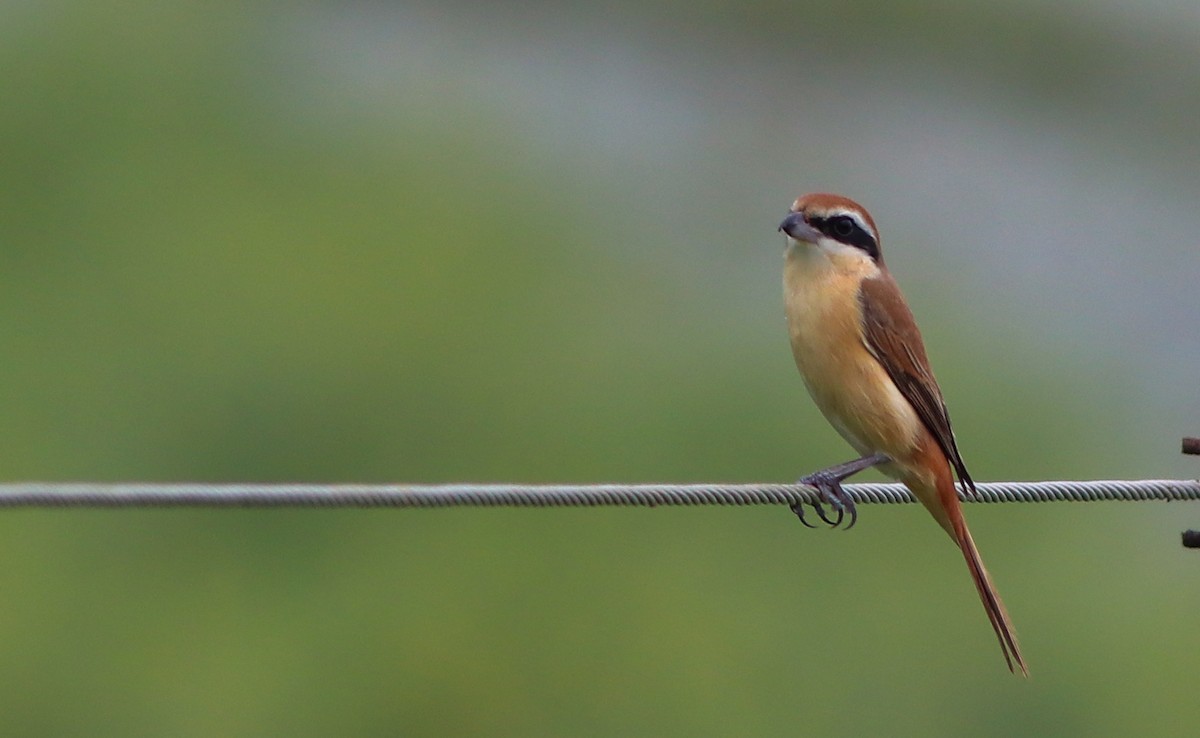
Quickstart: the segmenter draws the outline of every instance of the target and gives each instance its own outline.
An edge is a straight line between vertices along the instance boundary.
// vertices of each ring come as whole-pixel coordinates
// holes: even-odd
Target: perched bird
[[[928,363],[922,339],[901,291],[883,261],[876,226],[864,207],[839,195],[815,193],[798,198],[778,229],[787,236],[784,273],[786,312],[793,354],[808,391],[825,418],[862,457],[807,476],[799,482],[817,487],[823,500],[837,512],[837,519],[828,518],[819,502],[815,507],[820,517],[835,528],[849,512],[851,527],[857,518],[854,504],[841,487],[843,479],[872,466],[907,485],[960,548],[1010,669],[1028,675],[1011,622],[982,561],[967,526],[955,488],[954,473],[971,494],[976,489],[959,452],[941,392]],[[802,506],[792,508],[807,526]]]

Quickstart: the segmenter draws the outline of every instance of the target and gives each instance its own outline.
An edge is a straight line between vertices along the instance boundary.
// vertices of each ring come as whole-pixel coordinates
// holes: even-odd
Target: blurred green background
[[[0,7],[0,468],[9,480],[413,481],[786,481],[850,455],[810,404],[790,359],[782,314],[780,217],[803,191],[840,191],[866,203],[881,226],[885,252],[921,323],[968,462],[979,479],[1196,477],[1200,463],[1178,455],[1179,437],[1200,432],[1196,322],[1200,220],[1200,11],[1191,2],[863,2],[808,3],[6,3]],[[973,531],[1021,634],[1033,681],[1009,676],[959,555],[921,509],[868,508],[853,533],[804,530],[785,509],[346,511],[23,511],[0,514],[0,734],[30,736],[1192,735],[1200,715],[1193,674],[1200,645],[1200,559],[1179,547],[1179,530],[1200,525],[1195,504],[972,506]]]

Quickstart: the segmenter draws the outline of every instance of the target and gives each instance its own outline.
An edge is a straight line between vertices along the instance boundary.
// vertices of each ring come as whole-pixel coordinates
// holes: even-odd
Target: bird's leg
[[[856,507],[853,501],[841,486],[841,482],[847,478],[868,468],[890,462],[891,458],[881,452],[866,456],[818,471],[797,480],[797,484],[810,486],[817,489],[821,500],[828,503],[837,513],[836,520],[827,517],[820,501],[812,503],[820,518],[833,528],[840,525],[847,511],[850,515],[850,521],[846,528],[848,530],[853,527],[857,519]],[[816,527],[809,524],[803,514],[803,503],[798,503],[790,507],[806,527]]]

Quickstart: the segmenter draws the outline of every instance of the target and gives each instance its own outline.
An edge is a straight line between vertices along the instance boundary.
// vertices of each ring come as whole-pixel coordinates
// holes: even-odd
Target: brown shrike
[[[788,236],[783,283],[792,352],[808,391],[825,417],[862,458],[811,474],[799,482],[815,487],[839,515],[831,521],[818,503],[815,508],[822,519],[835,527],[848,511],[851,527],[856,519],[855,506],[840,485],[848,476],[873,466],[906,485],[960,548],[1010,669],[1029,675],[1010,620],[969,532],[955,488],[954,472],[966,489],[975,494],[975,486],[960,455],[943,398],[927,360],[922,338],[906,303],[881,254],[876,226],[864,207],[842,196],[817,193],[798,198],[778,229]],[[793,508],[807,526],[801,506]]]

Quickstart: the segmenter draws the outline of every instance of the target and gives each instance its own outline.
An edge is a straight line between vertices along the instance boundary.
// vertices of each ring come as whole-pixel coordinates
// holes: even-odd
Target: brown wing
[[[975,485],[958,450],[945,403],[929,365],[920,333],[895,281],[888,273],[863,280],[859,294],[865,339],[868,349],[884,368],[902,394],[913,407],[948,459],[966,488],[975,493]]]

